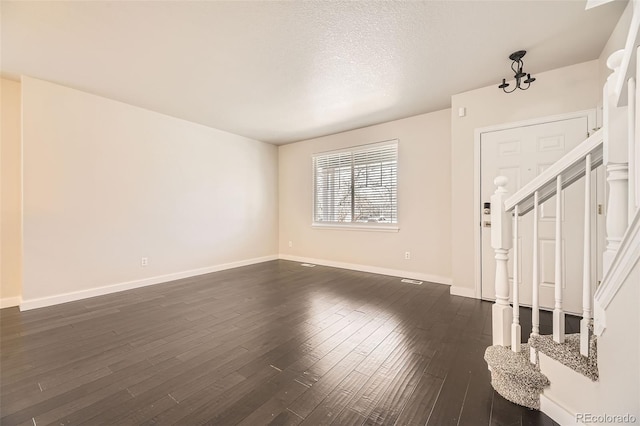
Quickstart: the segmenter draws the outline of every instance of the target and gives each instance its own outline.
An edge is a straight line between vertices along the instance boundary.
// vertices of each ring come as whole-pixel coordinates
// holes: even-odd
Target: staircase
[[[637,69],[640,19],[640,2],[633,0],[633,16],[625,48],[611,55],[607,63],[612,72],[603,88],[603,127],[513,195],[507,193],[507,177],[500,176],[495,179],[496,190],[490,205],[505,207],[492,210],[492,245],[496,254],[495,303],[492,309],[493,346],[486,349],[485,358],[491,374],[491,383],[496,391],[511,402],[542,411],[561,424],[639,423],[640,419],[640,175],[637,166],[640,162],[640,116],[635,108],[640,94],[636,89],[635,74]],[[541,204],[552,197],[557,197],[555,218],[562,218],[562,197],[566,188],[582,178],[585,182],[583,252],[568,254],[582,257],[582,315],[579,334],[565,334],[565,313],[563,309],[563,278],[565,273],[562,254],[563,233],[561,219],[555,222],[555,279],[552,335],[541,335],[539,316],[540,257],[538,231]],[[594,238],[590,226],[597,207],[591,198],[592,171],[603,166],[607,178],[606,247],[602,255],[603,275],[600,283],[592,273]],[[532,330],[526,344],[522,344],[518,279],[509,284],[508,259],[513,258],[513,277],[519,276],[519,262],[532,262],[533,277],[531,321]],[[531,259],[521,259],[518,252],[519,218],[532,214],[534,243]]]
[[[521,352],[513,352],[509,348],[497,345],[486,348],[485,359],[491,372],[491,383],[495,390],[506,399],[514,403],[533,409],[540,409],[540,394],[550,385],[549,378],[540,372],[539,365],[530,363],[528,356],[528,350]],[[524,349],[529,349],[527,343]]]

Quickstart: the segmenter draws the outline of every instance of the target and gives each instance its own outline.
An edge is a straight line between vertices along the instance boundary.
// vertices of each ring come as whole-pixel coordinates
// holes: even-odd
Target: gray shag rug
[[[509,347],[497,346],[491,346],[486,349],[484,357],[491,371],[491,384],[498,393],[506,399],[514,403],[533,409],[540,409],[540,395],[545,387],[549,386],[549,379],[539,371],[539,366],[529,363],[529,345],[524,344],[520,353],[514,353]]]
[[[551,335],[537,336],[533,336],[528,340],[531,347],[568,367],[594,381],[598,381],[597,354],[597,337],[592,335],[590,340],[589,357],[585,357],[580,354],[580,334],[569,334],[565,336],[565,343],[555,343]]]

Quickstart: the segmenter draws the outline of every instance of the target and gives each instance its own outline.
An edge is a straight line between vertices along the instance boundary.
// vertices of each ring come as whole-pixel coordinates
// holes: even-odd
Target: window
[[[359,227],[388,228],[397,230],[397,226],[384,226],[398,224],[397,207],[397,158],[398,142],[395,140],[386,142],[356,147],[346,150],[318,154],[313,156],[314,188],[314,216],[313,221],[315,226],[332,225],[355,225]]]

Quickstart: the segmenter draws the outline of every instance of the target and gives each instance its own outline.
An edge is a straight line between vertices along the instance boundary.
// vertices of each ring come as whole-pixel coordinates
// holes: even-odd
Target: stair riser
[[[540,409],[540,394],[542,393],[543,389],[532,387],[525,385],[518,386],[518,383],[514,381],[512,377],[502,375],[498,373],[492,372],[491,377],[491,383],[494,389],[504,398],[516,404],[538,410]]]

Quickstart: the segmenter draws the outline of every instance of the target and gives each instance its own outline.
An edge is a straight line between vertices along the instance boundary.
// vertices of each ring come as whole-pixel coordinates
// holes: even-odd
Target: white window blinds
[[[318,154],[313,157],[314,185],[314,223],[368,223],[397,224],[397,155],[398,145],[397,140],[378,144],[356,147],[352,150]]]

